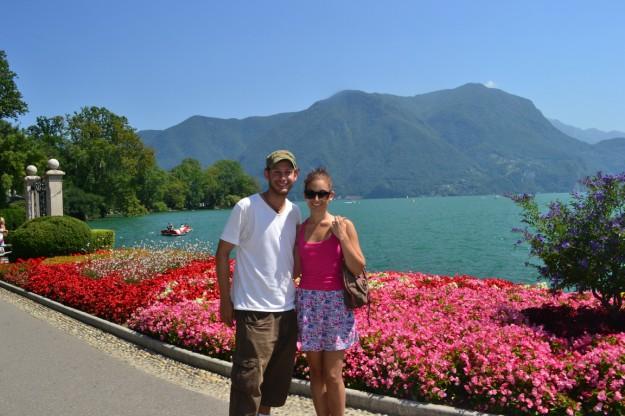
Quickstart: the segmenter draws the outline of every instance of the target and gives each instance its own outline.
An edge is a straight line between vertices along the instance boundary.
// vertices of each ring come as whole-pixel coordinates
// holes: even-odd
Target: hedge
[[[91,229],[91,238],[90,251],[94,251],[102,249],[111,249],[114,247],[115,239],[115,231],[108,229]]]
[[[28,221],[10,234],[10,241],[13,246],[13,258],[22,258],[49,257],[87,252],[91,242],[91,228],[84,222],[69,216],[47,216],[33,219]]]

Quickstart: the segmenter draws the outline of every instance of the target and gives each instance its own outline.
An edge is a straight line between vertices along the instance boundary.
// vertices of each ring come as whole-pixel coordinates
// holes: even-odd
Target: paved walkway
[[[8,302],[5,294],[0,300],[0,416],[11,416],[59,415],[68,416],[108,416],[203,415],[227,415],[227,402],[192,390],[140,370],[68,333],[44,320],[38,319],[16,304]]]

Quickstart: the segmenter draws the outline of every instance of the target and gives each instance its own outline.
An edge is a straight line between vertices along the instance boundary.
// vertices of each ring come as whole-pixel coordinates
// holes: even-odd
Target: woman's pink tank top
[[[303,289],[312,290],[322,290],[326,291],[343,289],[342,276],[342,251],[339,241],[333,233],[327,240],[319,242],[305,242],[305,222],[300,228],[298,235],[297,242],[298,253],[300,258],[302,276],[299,287]]]

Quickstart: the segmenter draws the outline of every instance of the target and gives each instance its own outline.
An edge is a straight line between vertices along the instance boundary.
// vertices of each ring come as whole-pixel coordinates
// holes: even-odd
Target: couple
[[[229,326],[236,320],[235,348],[231,379],[230,416],[244,416],[269,415],[271,407],[281,406],[285,403],[292,375],[298,338],[309,362],[312,396],[317,415],[343,416],[345,405],[345,390],[342,377],[344,350],[357,342],[353,311],[346,309],[343,300],[341,272],[343,261],[355,275],[363,270],[365,262],[354,226],[349,220],[328,213],[328,204],[334,195],[331,176],[323,169],[315,169],[305,178],[304,194],[311,215],[302,224],[300,209],[286,198],[288,193],[298,178],[299,172],[295,158],[290,151],[278,150],[267,156],[264,176],[269,186],[265,192],[244,198],[234,207],[222,234],[216,254],[220,299],[221,320]],[[231,288],[229,256],[236,246],[236,264]],[[296,291],[294,278],[301,275],[301,282]]]

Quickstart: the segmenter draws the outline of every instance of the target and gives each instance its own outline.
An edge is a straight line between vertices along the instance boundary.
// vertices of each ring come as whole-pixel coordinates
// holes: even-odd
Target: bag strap
[[[367,285],[367,322],[369,326],[371,325],[370,320],[371,300],[370,293],[369,276],[366,270],[365,266],[363,269],[363,275],[365,278]]]

